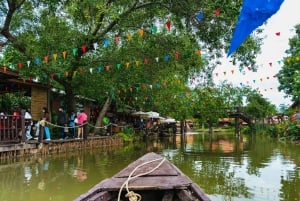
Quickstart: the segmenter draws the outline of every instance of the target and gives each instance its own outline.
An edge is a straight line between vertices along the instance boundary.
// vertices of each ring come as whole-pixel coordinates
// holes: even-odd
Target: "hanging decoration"
[[[157,26],[153,25],[152,28],[152,33],[155,34],[157,33]]]
[[[37,57],[35,60],[36,65],[39,65],[40,63],[40,59]]]
[[[143,29],[139,29],[139,32],[138,30],[140,37],[143,37],[144,33],[144,30]]]
[[[203,17],[203,13],[201,12],[200,11],[197,15],[197,19],[199,22],[202,21]]]
[[[44,62],[47,63],[48,63],[49,59],[49,57],[48,56],[44,56]]]
[[[171,21],[167,21],[166,24],[167,29],[170,31],[171,27]]]
[[[109,40],[107,39],[106,38],[103,42],[105,48],[107,48],[109,44]]]
[[[87,52],[87,47],[88,46],[84,45],[80,47],[82,48],[81,49],[83,54]]]
[[[67,53],[67,51],[63,51],[62,54],[63,54],[63,58],[66,59]]]
[[[77,48],[73,48],[72,50],[73,56],[76,56],[78,51],[78,49]]]
[[[220,15],[220,10],[219,9],[215,9],[214,12],[216,17],[219,17]]]
[[[235,28],[234,32],[228,52],[227,56],[230,56],[244,41],[256,28],[260,26],[269,18],[279,10],[283,0],[244,0],[237,24]]]
[[[127,34],[127,37],[130,42],[132,39],[132,35],[131,34]]]
[[[53,58],[55,62],[57,59],[58,54],[57,56],[57,54],[53,54]]]

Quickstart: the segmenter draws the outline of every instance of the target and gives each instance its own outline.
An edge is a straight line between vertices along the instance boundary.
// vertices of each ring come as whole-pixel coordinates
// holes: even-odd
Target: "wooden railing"
[[[2,116],[1,114],[0,119],[0,144],[20,143],[25,141],[25,121],[24,116],[18,116],[8,115]]]

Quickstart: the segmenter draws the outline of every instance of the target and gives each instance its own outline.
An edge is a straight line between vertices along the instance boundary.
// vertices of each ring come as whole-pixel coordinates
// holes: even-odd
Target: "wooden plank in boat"
[[[176,189],[184,189],[191,185],[193,183],[189,178],[185,176],[180,175],[178,176],[171,176],[149,177],[139,177],[135,179],[129,181],[129,188],[132,190],[155,190]],[[114,178],[116,177],[109,179],[105,180],[98,185],[97,184],[96,188],[101,189],[105,191],[116,191],[120,189],[120,188],[127,179],[128,178]]]
[[[163,157],[157,154],[151,152],[147,154],[130,164],[124,169],[118,173],[113,177],[127,177],[131,174],[134,169],[140,165],[144,164],[146,165],[144,165],[138,168],[132,176],[148,172],[150,171],[160,163],[163,158]],[[176,167],[175,169],[173,165],[166,159],[156,170],[146,176],[165,176],[163,175],[175,176],[180,175],[180,173]],[[145,164],[147,162],[151,162],[147,164]],[[157,161],[152,161],[155,160],[158,159]]]

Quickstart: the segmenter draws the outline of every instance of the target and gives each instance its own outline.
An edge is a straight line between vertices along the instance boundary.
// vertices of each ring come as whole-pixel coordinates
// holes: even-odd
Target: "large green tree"
[[[296,102],[300,102],[300,42],[299,37],[300,39],[300,24],[296,26],[295,25],[296,35],[289,40],[289,44],[290,48],[285,52],[289,55],[288,56],[284,58],[284,64],[282,68],[279,72],[277,76],[280,84],[279,89],[292,98],[292,100]]]
[[[184,1],[178,0],[157,0],[147,1],[131,0],[125,1],[103,0],[7,0],[0,2],[0,15],[2,23],[0,27],[0,40],[4,50],[3,65],[7,65],[21,71],[24,77],[33,78],[38,77],[40,82],[47,82],[65,91],[67,104],[74,108],[74,98],[76,94],[83,95],[93,98],[109,105],[111,98],[116,98],[122,103],[128,103],[128,100],[147,99],[154,101],[154,99],[167,102],[167,98],[160,98],[163,94],[174,92],[173,97],[179,93],[172,87],[167,87],[152,96],[141,93],[132,94],[136,90],[149,88],[166,82],[168,86],[179,80],[183,83],[187,83],[188,79],[204,69],[208,79],[215,66],[212,61],[216,61],[223,56],[228,47],[241,5],[243,1],[207,1],[201,2],[197,0]],[[254,66],[255,55],[259,50],[260,39],[250,36],[233,56],[233,61],[240,61],[241,66],[250,65]],[[195,57],[196,49],[206,50],[209,63],[208,68],[202,68],[202,58]],[[139,101],[143,104],[151,102],[149,101]],[[198,18],[200,12],[204,18]],[[138,104],[131,100],[130,104]]]

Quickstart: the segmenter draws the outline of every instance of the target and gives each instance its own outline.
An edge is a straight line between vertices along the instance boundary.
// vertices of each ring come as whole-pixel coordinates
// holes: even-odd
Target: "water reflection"
[[[152,151],[162,154],[171,161],[193,180],[199,184],[213,201],[229,200],[234,201],[254,200],[259,201],[286,201],[300,200],[300,194],[296,188],[300,183],[300,147],[292,144],[284,144],[262,136],[242,136],[238,139],[232,134],[215,133],[211,138],[208,134],[187,135],[183,137],[178,135],[174,137],[162,138],[154,137],[145,142],[114,149],[100,150],[89,150],[53,156],[1,161],[0,170],[0,201],[13,201],[62,200],[71,200],[89,189],[103,179],[111,176],[145,153]]]

